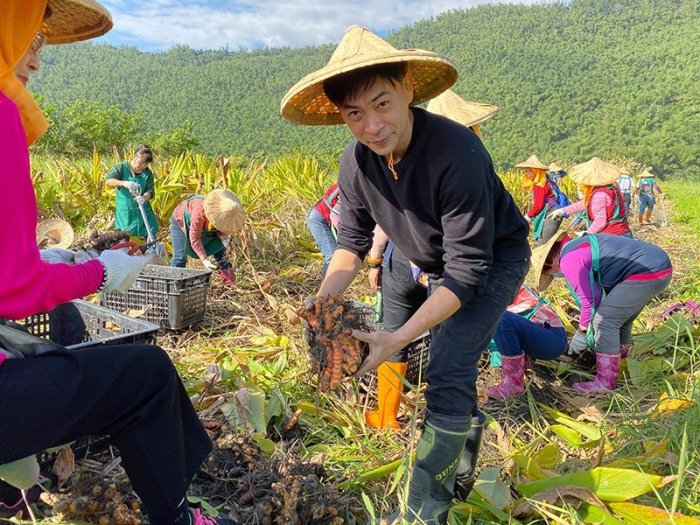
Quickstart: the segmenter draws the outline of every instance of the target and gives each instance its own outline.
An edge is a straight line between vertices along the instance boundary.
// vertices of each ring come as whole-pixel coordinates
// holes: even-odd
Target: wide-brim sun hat
[[[526,169],[530,168],[535,169],[547,170],[548,168],[536,155],[532,155],[525,161],[515,165],[514,168]]]
[[[549,172],[556,173],[564,170],[555,162],[553,162],[549,164],[548,168],[547,168]]]
[[[639,178],[649,178],[649,177],[653,178],[655,177],[654,173],[650,171],[648,169],[639,174]]]
[[[491,118],[497,113],[498,107],[494,105],[469,101],[456,94],[453,90],[448,89],[436,97],[430,100],[427,106],[427,110],[433,113],[444,116],[465,126],[470,127],[482,123]]]
[[[68,222],[60,219],[49,219],[41,222],[37,225],[36,232],[36,241],[39,246],[43,248],[61,248],[68,249],[73,242],[74,238],[74,230]]]
[[[367,29],[356,25],[349,27],[326,65],[322,68],[305,76],[288,91],[282,100],[280,109],[282,116],[294,123],[308,125],[330,125],[343,124],[339,109],[325,94],[323,84],[326,80],[342,74],[368,67],[383,64],[407,63],[413,86],[414,93],[411,105],[417,105],[438,95],[453,85],[458,75],[455,65],[446,58],[436,53],[419,49],[397,49]]]
[[[51,10],[51,16],[46,19],[39,30],[47,37],[48,44],[66,44],[81,41],[100,36],[106,33],[112,28],[113,24],[110,12],[103,6],[94,0],[48,0],[48,6]]]
[[[534,249],[532,252],[531,259],[532,271],[537,283],[537,290],[540,292],[546,290],[554,279],[554,275],[543,275],[543,270],[547,259],[555,244],[563,239],[567,234],[567,229],[561,229],[543,245]]]
[[[245,220],[245,214],[243,206],[240,201],[232,191],[225,189],[215,189],[206,195],[204,202],[204,210],[207,217],[211,222],[216,230],[228,235],[232,235],[238,233],[243,227]]]
[[[573,166],[568,173],[570,179],[579,184],[590,186],[603,186],[611,184],[619,179],[620,173],[620,169],[614,165],[604,161],[597,157],[594,157],[587,162]]]

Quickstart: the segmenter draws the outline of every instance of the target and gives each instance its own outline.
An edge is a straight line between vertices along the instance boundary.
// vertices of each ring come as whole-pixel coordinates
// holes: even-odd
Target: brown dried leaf
[[[75,469],[75,460],[73,451],[69,446],[65,446],[59,453],[55,460],[51,471],[57,476],[59,484],[65,483],[70,477]]]

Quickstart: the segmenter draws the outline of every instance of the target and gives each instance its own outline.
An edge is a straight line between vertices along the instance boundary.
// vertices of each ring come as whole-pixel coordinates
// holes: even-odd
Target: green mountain
[[[630,158],[659,167],[662,173],[699,172],[700,159],[700,0],[575,0],[569,3],[537,5],[492,5],[454,11],[405,27],[387,37],[394,46],[424,48],[444,54],[456,63],[461,73],[454,90],[468,99],[495,104],[501,108],[497,117],[483,126],[485,142],[498,166],[506,167],[535,153],[546,161],[584,161],[595,155],[610,158]],[[288,88],[304,75],[325,64],[335,46],[237,51],[201,51],[179,46],[164,52],[141,52],[134,48],[87,44],[50,47],[44,54],[45,65],[32,87],[54,105],[58,114],[76,100],[93,100],[105,105],[119,104],[123,111],[143,116],[143,129],[132,138],[135,143],[148,133],[169,131],[189,120],[203,152],[241,155],[295,152],[338,153],[350,136],[345,128],[302,127],[289,124],[279,116],[279,102]]]

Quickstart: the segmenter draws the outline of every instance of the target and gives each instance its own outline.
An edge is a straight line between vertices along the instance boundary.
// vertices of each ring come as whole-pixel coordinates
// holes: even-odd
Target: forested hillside
[[[636,158],[640,163],[658,165],[667,175],[680,170],[697,173],[700,158],[700,0],[576,0],[567,4],[486,6],[446,13],[432,20],[422,21],[388,36],[390,42],[399,47],[418,47],[442,53],[457,63],[461,75],[454,90],[466,98],[499,105],[499,115],[484,126],[484,139],[498,166],[505,167],[534,153],[546,160],[586,160],[592,156]],[[31,87],[55,106],[53,118],[61,122],[62,112],[77,100],[93,100],[106,107],[114,104],[143,122],[142,131],[134,132],[130,140],[137,143],[149,132],[167,132],[188,122],[201,150],[211,154],[278,154],[284,152],[339,152],[350,134],[343,128],[308,128],[291,125],[279,117],[279,103],[286,90],[305,74],[325,64],[335,46],[245,51],[199,51],[180,46],[161,53],[140,52],[134,48],[87,44],[51,47],[43,55],[46,65]]]

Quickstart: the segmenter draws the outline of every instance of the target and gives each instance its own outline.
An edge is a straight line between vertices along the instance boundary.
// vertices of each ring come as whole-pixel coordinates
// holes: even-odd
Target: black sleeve
[[[455,293],[463,305],[483,289],[493,261],[493,245],[495,236],[494,187],[493,180],[496,176],[488,156],[480,150],[463,147],[458,159],[448,165],[444,174],[440,190],[440,200],[442,216],[444,260],[443,285]]]
[[[366,255],[371,247],[374,227],[376,223],[363,203],[363,190],[361,186],[362,180],[356,157],[356,141],[352,141],[346,148],[341,158],[339,173],[339,200],[342,204],[340,211],[340,224],[338,230],[338,246],[355,254],[362,260]]]

